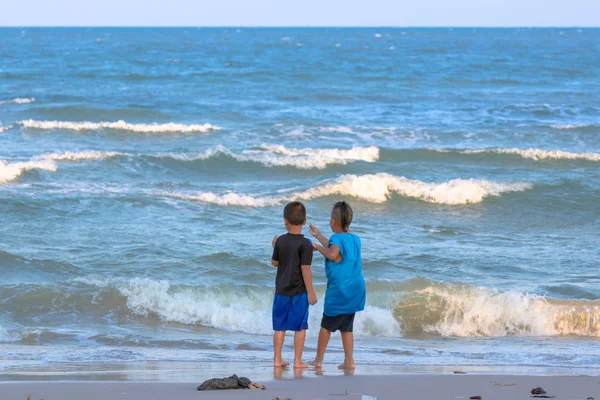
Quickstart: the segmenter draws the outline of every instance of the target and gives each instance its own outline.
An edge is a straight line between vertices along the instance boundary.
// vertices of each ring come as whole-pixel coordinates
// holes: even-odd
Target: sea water
[[[302,200],[308,208],[308,221],[327,235],[331,204],[344,198],[355,209],[352,231],[361,237],[368,303],[355,322],[357,363],[409,365],[600,366],[600,29],[204,29],[191,27],[174,29],[0,29],[0,368],[61,362],[170,360],[264,362],[271,360],[271,309],[276,271],[270,264],[272,236],[284,232],[282,210],[288,200]],[[311,308],[306,358],[314,353],[326,284],[322,257],[315,255],[312,273],[320,303]],[[335,335],[327,361],[338,362],[343,358],[340,340]]]

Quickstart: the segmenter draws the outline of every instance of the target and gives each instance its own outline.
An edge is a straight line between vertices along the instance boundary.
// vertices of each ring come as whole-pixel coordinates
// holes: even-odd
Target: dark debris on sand
[[[256,389],[265,390],[265,387],[263,385],[254,383],[249,379],[244,377],[239,377],[235,374],[226,378],[215,378],[207,380],[198,386],[197,390],[201,391],[206,390],[226,390],[249,389]]]

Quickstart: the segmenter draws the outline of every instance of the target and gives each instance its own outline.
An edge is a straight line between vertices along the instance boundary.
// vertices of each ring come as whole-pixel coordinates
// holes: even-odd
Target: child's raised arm
[[[324,246],[328,246],[329,240],[328,238],[321,234],[320,230],[315,226],[311,224],[309,227],[309,231],[311,235],[315,237]]]

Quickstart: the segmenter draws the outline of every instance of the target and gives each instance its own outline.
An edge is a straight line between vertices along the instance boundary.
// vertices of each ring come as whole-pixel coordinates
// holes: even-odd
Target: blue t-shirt
[[[366,291],[364,279],[362,272],[361,249],[361,243],[360,239],[357,235],[346,233],[336,233],[331,236],[329,240],[329,246],[334,245],[339,247],[342,260],[339,264],[327,259],[325,261],[325,269],[328,282],[325,299],[324,314],[330,317],[337,316],[343,314],[350,314],[364,310],[366,299]]]

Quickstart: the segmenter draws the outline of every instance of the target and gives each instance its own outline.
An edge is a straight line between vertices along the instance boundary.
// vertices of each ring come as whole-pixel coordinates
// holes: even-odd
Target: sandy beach
[[[584,400],[590,397],[600,398],[600,381],[596,371],[582,368],[451,366],[444,367],[375,365],[359,365],[353,374],[337,370],[334,364],[326,364],[321,371],[313,369],[296,371],[288,369],[274,371],[272,367],[258,363],[219,362],[215,363],[147,362],[143,363],[69,363],[5,370],[0,375],[0,400],[24,400],[31,394],[31,400],[52,400],[171,399],[176,400],[199,399],[228,399],[271,400],[275,398],[296,400],[361,399],[363,395],[383,399],[468,399],[475,395],[487,400],[531,399],[531,388],[541,387],[552,397],[567,400]],[[266,390],[197,391],[197,386],[207,378],[230,376],[233,372],[266,386]]]
[[[96,400],[119,399],[143,400],[150,399],[175,399],[179,400],[196,399],[236,399],[261,400],[274,398],[300,400],[337,399],[361,399],[363,395],[373,396],[381,400],[394,399],[420,399],[424,400],[453,399],[468,399],[472,396],[481,396],[484,400],[531,399],[531,388],[540,386],[557,399],[574,400],[600,396],[600,383],[598,377],[580,376],[529,376],[465,375],[390,375],[388,376],[345,376],[302,379],[288,379],[262,382],[268,387],[265,391],[249,390],[210,392],[198,392],[194,384],[189,383],[145,382],[25,382],[0,384],[0,398],[13,400],[24,399],[31,394],[31,400]]]

